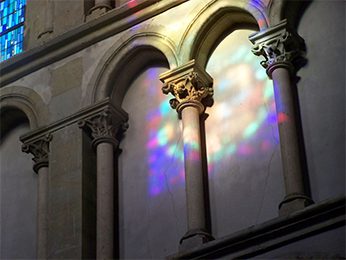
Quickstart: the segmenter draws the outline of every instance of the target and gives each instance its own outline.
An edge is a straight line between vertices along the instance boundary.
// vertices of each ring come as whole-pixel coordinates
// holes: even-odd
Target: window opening
[[[1,56],[0,61],[4,61],[17,54],[23,51],[24,26],[25,14],[25,10],[26,0],[2,0],[0,3],[0,22],[1,20],[0,29],[0,42]]]

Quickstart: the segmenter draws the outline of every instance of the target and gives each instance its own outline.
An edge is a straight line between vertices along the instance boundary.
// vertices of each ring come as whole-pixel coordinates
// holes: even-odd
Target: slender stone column
[[[124,126],[127,120],[127,116],[124,114],[116,114],[114,110],[110,107],[107,107],[101,112],[89,118],[79,122],[79,126],[90,131],[93,138],[93,145],[96,150],[97,156],[97,208],[96,233],[97,259],[114,259],[114,194],[116,190],[114,187],[114,149],[117,149],[119,143],[118,139],[120,132],[124,130]]]
[[[201,142],[200,115],[204,113],[206,105],[212,105],[212,97],[213,93],[212,84],[213,80],[205,71],[198,67],[194,60],[183,66],[160,75],[160,80],[164,82],[163,93],[166,94],[172,93],[175,98],[170,100],[171,107],[177,110],[179,116],[182,120],[183,126],[184,158],[186,186],[187,211],[188,231],[180,241],[181,251],[201,244],[213,239],[207,230],[205,205],[206,206],[203,174]]]
[[[253,51],[255,55],[262,55],[267,59],[260,64],[266,69],[268,76],[273,80],[276,108],[280,139],[281,153],[283,168],[286,196],[279,206],[279,211],[280,215],[285,215],[305,207],[313,203],[305,190],[303,174],[303,169],[301,160],[303,153],[300,148],[298,136],[299,134],[297,110],[295,106],[295,97],[293,92],[296,87],[295,82],[295,73],[304,63],[303,55],[304,53],[304,42],[302,38],[288,27],[286,19],[283,22],[265,31],[260,32],[250,37],[250,39],[255,45]]]
[[[38,199],[37,226],[37,259],[47,259],[47,241],[48,219],[47,220],[48,212],[48,181],[49,167],[48,169],[49,161],[48,157],[49,153],[49,143],[52,137],[51,135],[48,135],[43,138],[26,143],[23,144],[22,149],[23,152],[30,153],[34,155],[33,161],[35,162],[33,167],[34,171],[38,174]]]

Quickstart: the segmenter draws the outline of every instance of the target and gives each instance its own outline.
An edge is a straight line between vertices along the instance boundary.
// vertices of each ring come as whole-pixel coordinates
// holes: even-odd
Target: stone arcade
[[[345,256],[345,1],[223,0],[73,0],[27,1],[25,20],[24,51],[0,63],[1,161],[1,223],[0,258],[79,259],[84,258],[113,259],[261,258],[290,259],[306,258],[341,259]]]

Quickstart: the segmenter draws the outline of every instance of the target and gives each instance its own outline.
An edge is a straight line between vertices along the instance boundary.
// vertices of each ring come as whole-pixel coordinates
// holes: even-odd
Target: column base
[[[111,10],[111,7],[107,5],[97,5],[90,9],[89,13],[86,17],[86,20],[87,22],[100,16],[104,14],[110,10]]]
[[[305,208],[310,205],[314,203],[312,199],[305,195],[301,194],[290,194],[286,196],[285,196],[284,200],[279,204],[279,215],[282,216],[288,215],[292,213]]]
[[[214,240],[214,238],[205,230],[198,229],[196,230],[191,230],[189,231],[181,238],[179,247],[179,251],[185,251],[192,248],[199,246],[207,242]]]

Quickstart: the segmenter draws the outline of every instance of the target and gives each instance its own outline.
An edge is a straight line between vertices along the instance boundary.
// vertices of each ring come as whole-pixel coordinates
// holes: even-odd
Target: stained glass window
[[[0,61],[3,61],[23,51],[24,20],[25,18],[25,8],[26,0],[0,0],[0,42],[1,56]]]

